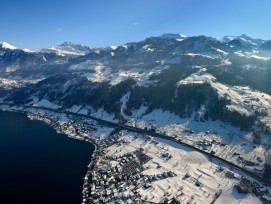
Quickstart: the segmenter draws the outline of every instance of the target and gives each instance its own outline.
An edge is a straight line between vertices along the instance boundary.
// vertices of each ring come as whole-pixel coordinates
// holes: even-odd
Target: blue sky
[[[93,47],[103,47],[109,45],[118,45],[134,41],[139,41],[151,36],[157,36],[163,33],[180,33],[191,36],[196,35],[204,35],[216,37],[221,37],[225,35],[239,35],[244,33],[255,38],[271,39],[271,29],[270,25],[271,19],[271,0],[45,0],[2,0],[0,8],[0,42],[5,41],[18,47],[36,50],[69,41],[86,45]]]

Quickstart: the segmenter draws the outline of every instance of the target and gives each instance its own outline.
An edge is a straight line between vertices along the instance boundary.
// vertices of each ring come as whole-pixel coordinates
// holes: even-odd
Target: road
[[[102,124],[113,127],[117,127],[123,129],[142,134],[146,134],[151,136],[169,140],[178,143],[191,149],[199,152],[208,156],[208,157],[217,159],[220,162],[228,165],[233,168],[238,170],[243,173],[253,178],[266,185],[271,186],[271,184],[268,180],[241,167],[233,163],[215,155],[208,152],[206,152],[196,147],[191,145],[175,139],[175,138],[151,131],[130,126],[123,124],[116,123],[99,118],[89,115],[81,114],[59,109],[55,109],[43,107],[23,106],[25,108],[32,108],[46,110],[59,113],[64,113],[69,115],[73,115],[79,117],[88,118],[96,121]],[[8,105],[6,104],[1,104],[0,102],[0,105]]]

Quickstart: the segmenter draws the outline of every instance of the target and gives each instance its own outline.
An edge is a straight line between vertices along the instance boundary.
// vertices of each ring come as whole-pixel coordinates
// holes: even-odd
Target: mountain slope
[[[109,48],[91,49],[84,46],[67,43],[39,52],[30,53],[15,49],[3,49],[0,66],[2,80],[0,93],[4,101],[12,101],[18,104],[33,104],[40,100],[47,100],[64,108],[69,108],[75,105],[83,107],[90,107],[94,110],[103,109],[119,118],[127,118],[135,117],[135,111],[140,111],[142,107],[146,107],[144,114],[160,109],[174,113],[181,117],[192,117],[196,120],[204,122],[210,119],[224,121],[248,131],[268,131],[269,124],[268,119],[271,115],[269,106],[271,90],[270,78],[271,74],[271,64],[270,55],[259,47],[264,41],[250,38],[244,35],[235,37],[228,37],[218,40],[212,37],[200,36],[189,37],[178,34],[165,34],[157,37],[149,37],[142,41],[129,43],[117,47]],[[124,108],[123,96],[129,96],[125,102]]]
[[[265,40],[259,39],[254,39],[244,34],[243,34],[239,36],[226,36],[218,40],[224,43],[229,43],[230,41],[237,40],[243,45],[241,46],[248,47],[258,47],[262,44],[265,43]]]

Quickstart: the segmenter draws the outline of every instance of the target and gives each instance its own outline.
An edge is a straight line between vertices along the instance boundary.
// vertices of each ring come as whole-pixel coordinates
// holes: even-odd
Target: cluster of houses
[[[238,165],[244,168],[246,168],[260,176],[262,176],[264,172],[263,163],[263,159],[259,157],[257,157],[256,156],[255,161],[248,160],[241,156],[240,153],[236,152],[232,152],[232,158],[234,157],[238,158],[235,160],[239,163],[235,163]],[[214,155],[218,153],[217,152],[213,150],[215,145],[224,146],[229,146],[220,142],[213,139],[214,140],[208,140],[204,139],[201,141],[197,141],[196,144],[197,148],[198,148],[206,152],[208,152]]]
[[[263,186],[257,183],[258,182],[253,182],[253,181],[246,177],[242,177],[239,183],[235,185],[235,187],[238,191],[240,193],[244,194],[253,193],[265,204],[270,204],[271,202],[271,195],[268,189],[267,189]]]
[[[77,139],[82,139],[88,142],[96,143],[95,138],[91,137],[89,137],[89,132],[97,130],[97,129],[93,123],[85,122],[84,120],[74,117],[69,117],[69,120],[65,122],[61,121],[60,122],[60,117],[56,114],[57,115],[53,116],[45,112],[41,112],[43,113],[28,113],[28,117],[33,120],[41,120],[55,128],[59,133],[62,133],[67,134],[71,137],[73,137]]]
[[[219,145],[222,143],[215,141],[217,140],[212,139],[214,140],[210,141],[205,139],[201,141],[199,141],[196,143],[198,148],[202,149],[202,150],[206,151],[210,149],[211,149],[211,148],[213,144],[215,145]],[[210,153],[212,154],[216,154],[215,153],[212,149]]]
[[[117,203],[121,204],[128,203],[144,203],[145,196],[141,194],[139,189],[145,189],[152,188],[152,182],[176,176],[173,172],[164,172],[160,174],[152,175],[146,175],[141,172],[144,171],[144,164],[151,160],[152,158],[145,154],[141,148],[132,152],[118,156],[114,155],[110,156],[105,153],[106,148],[112,145],[119,145],[117,139],[112,138],[108,140],[101,140],[95,151],[91,162],[89,165],[89,170],[86,175],[83,190],[83,204],[108,203]]]

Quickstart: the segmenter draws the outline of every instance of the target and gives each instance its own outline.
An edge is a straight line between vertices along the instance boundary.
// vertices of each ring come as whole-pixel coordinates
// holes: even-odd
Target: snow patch
[[[49,101],[45,99],[43,99],[39,101],[38,102],[33,104],[34,107],[45,107],[47,108],[58,109],[62,107]]]

